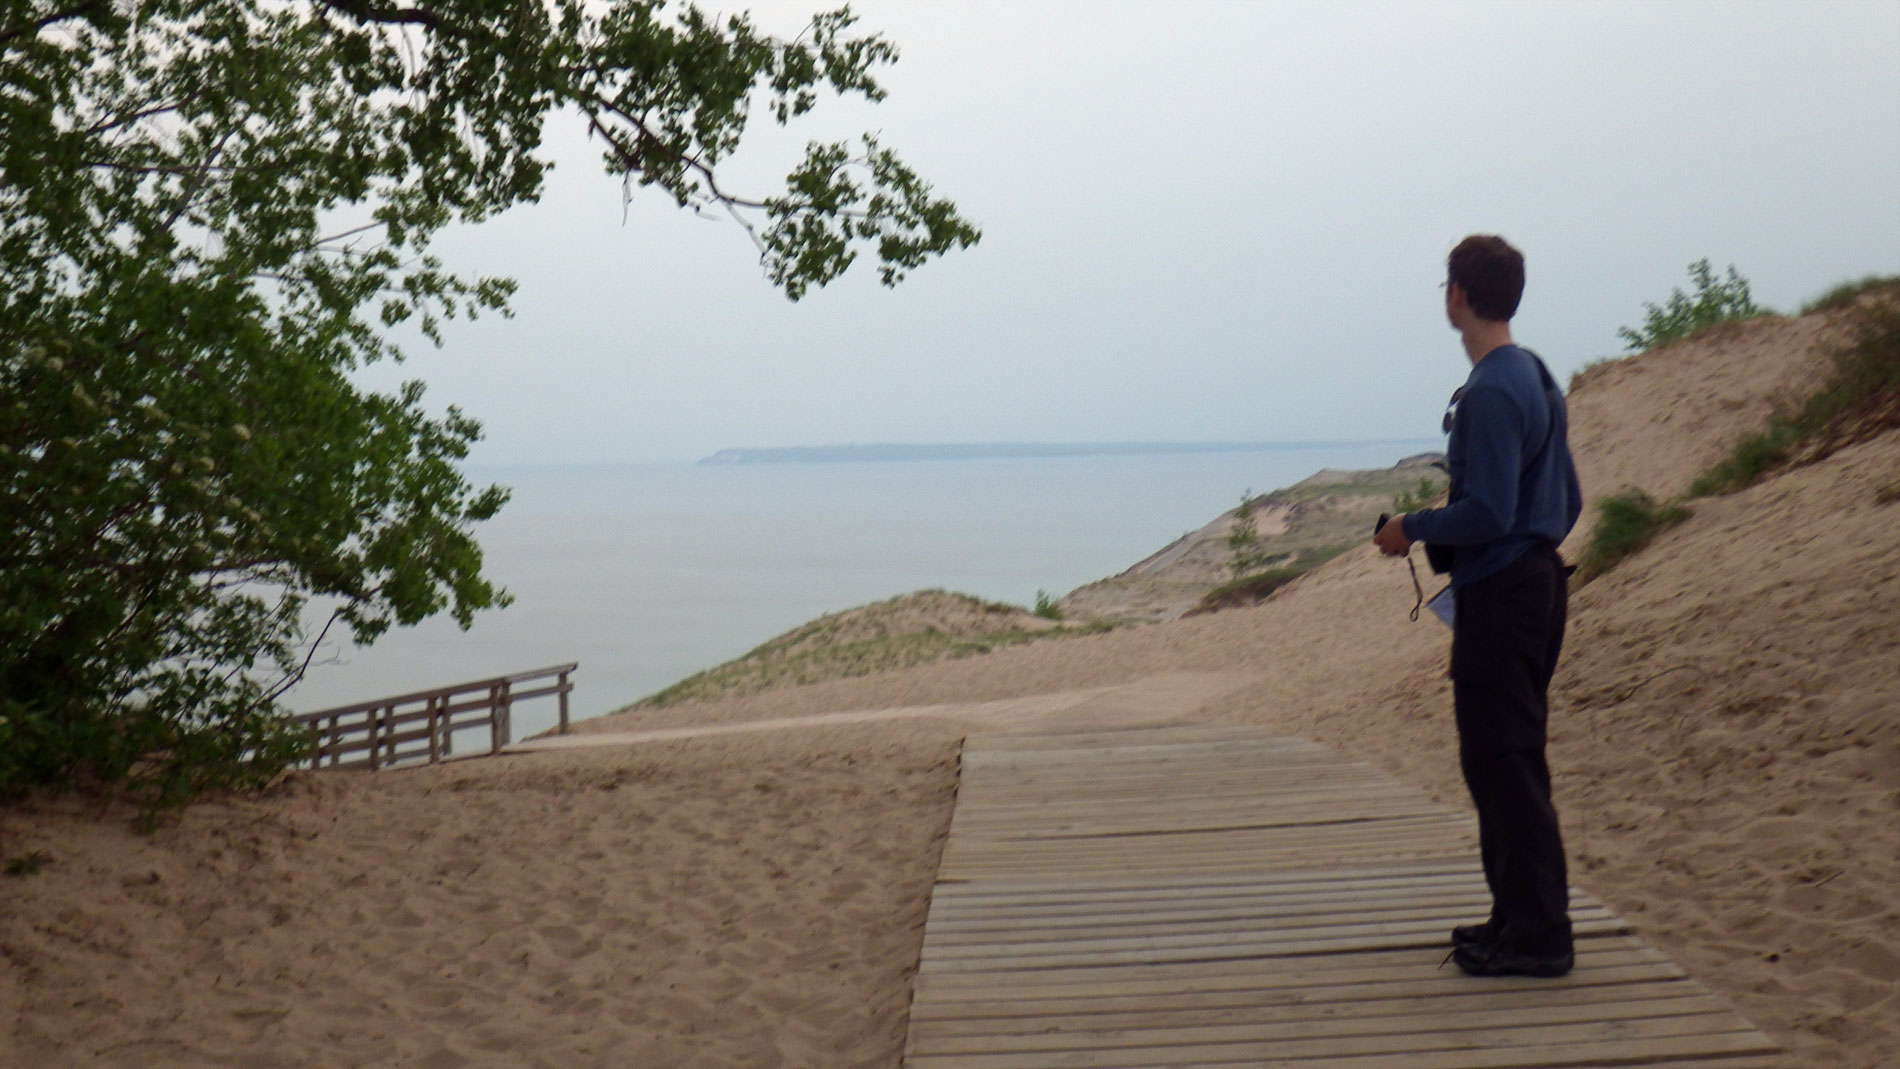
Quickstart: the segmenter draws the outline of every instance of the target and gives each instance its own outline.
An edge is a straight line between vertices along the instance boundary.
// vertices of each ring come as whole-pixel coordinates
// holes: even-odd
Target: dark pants
[[[1567,609],[1567,576],[1554,547],[1537,547],[1498,573],[1462,586],[1457,594],[1451,667],[1462,770],[1478,814],[1482,863],[1493,901],[1491,923],[1505,927],[1511,945],[1534,954],[1561,954],[1572,950],[1566,865],[1545,756],[1549,685],[1561,652]]]

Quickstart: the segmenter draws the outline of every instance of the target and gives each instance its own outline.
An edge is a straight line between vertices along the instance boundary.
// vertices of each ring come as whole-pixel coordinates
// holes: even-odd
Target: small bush
[[[1785,463],[1802,435],[1791,416],[1777,414],[1766,429],[1749,434],[1738,440],[1727,455],[1692,481],[1687,492],[1690,497],[1718,496],[1735,492],[1751,485],[1769,471]]]
[[[1064,614],[1054,597],[1044,590],[1039,589],[1036,593],[1033,610],[1033,615],[1041,618],[1058,621],[1064,619]]]
[[[1693,297],[1676,288],[1663,306],[1645,302],[1646,315],[1641,328],[1622,327],[1616,334],[1627,343],[1627,351],[1633,353],[1647,352],[1720,323],[1748,319],[1770,313],[1753,302],[1748,281],[1740,275],[1732,265],[1728,267],[1725,279],[1716,279],[1708,258],[1690,264],[1688,269],[1695,286]]]
[[[1822,388],[1809,398],[1799,417],[1803,425],[1816,433],[1872,404],[1878,404],[1893,391],[1900,390],[1900,299],[1867,306],[1857,312],[1849,339],[1830,350],[1830,374]]]
[[[1296,556],[1285,564],[1246,575],[1218,586],[1202,597],[1201,601],[1183,616],[1193,616],[1258,603],[1288,584],[1360,544],[1356,541],[1309,550]]]
[[[1597,521],[1578,561],[1577,583],[1584,583],[1608,571],[1649,544],[1659,533],[1689,517],[1690,510],[1675,502],[1659,503],[1641,489],[1629,488],[1603,498],[1597,504]]]
[[[1900,276],[1868,276],[1857,280],[1841,283],[1802,307],[1801,314],[1806,315],[1840,310],[1852,307],[1863,295],[1888,290],[1900,295]]]
[[[24,877],[38,874],[49,859],[43,852],[35,850],[12,858],[7,861],[4,868],[5,875],[12,877]]]
[[[1191,616],[1258,603],[1279,589],[1310,570],[1309,566],[1296,565],[1271,569],[1225,583],[1208,592],[1194,608],[1184,615]]]

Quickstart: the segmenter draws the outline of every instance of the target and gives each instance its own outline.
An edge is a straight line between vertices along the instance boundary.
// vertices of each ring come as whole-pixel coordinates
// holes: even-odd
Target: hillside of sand
[[[1363,541],[1366,532],[1382,512],[1392,511],[1397,498],[1408,496],[1428,501],[1444,488],[1447,478],[1438,467],[1444,455],[1433,453],[1406,458],[1390,468],[1354,471],[1323,470],[1293,485],[1250,498],[1118,574],[1079,587],[1056,602],[1066,616],[1083,620],[1166,622],[1205,606],[1210,593],[1242,577],[1272,571],[1287,579],[1312,569]],[[1244,507],[1254,528],[1243,547],[1233,543]],[[1236,571],[1237,550],[1253,557],[1251,563]],[[1250,603],[1259,597],[1234,599]]]
[[[1405,618],[1413,597],[1404,566],[1366,547],[1346,553],[1255,607],[710,704],[686,704],[582,724],[583,732],[637,740],[391,773],[293,775],[266,796],[205,803],[147,839],[131,832],[127,813],[69,798],[0,813],[0,856],[40,863],[5,880],[0,906],[0,1050],[19,1065],[412,1065],[897,1066],[930,881],[954,800],[957,745],[964,732],[1012,724],[1188,719],[1242,721],[1308,737],[1379,765],[1462,807],[1444,674],[1444,629]],[[1727,497],[1696,502],[1690,519],[1576,595],[1566,658],[1555,685],[1551,761],[1577,881],[1787,1047],[1792,1065],[1883,1067],[1900,1047],[1900,574],[1893,532],[1900,520],[1900,433],[1891,430]],[[1591,498],[1631,485],[1667,498],[1767,417],[1777,396],[1812,386],[1833,320],[1762,319],[1589,372],[1571,396],[1575,451]]]

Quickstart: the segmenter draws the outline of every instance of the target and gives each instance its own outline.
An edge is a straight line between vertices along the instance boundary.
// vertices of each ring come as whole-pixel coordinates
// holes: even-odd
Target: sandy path
[[[1124,685],[1063,691],[987,701],[884,708],[636,731],[606,731],[542,736],[509,746],[503,752],[511,754],[617,746],[763,732],[801,731],[929,718],[965,731],[1054,729],[1067,724],[1099,726],[1132,725],[1178,720],[1206,706],[1210,701],[1256,682],[1244,673],[1168,673]]]

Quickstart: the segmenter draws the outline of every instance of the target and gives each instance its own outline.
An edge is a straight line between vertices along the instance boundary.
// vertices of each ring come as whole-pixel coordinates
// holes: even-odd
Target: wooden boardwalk
[[[1721,1067],[1783,1066],[1773,1043],[1589,896],[1572,890],[1578,968],[1560,980],[1472,979],[1445,962],[1449,927],[1482,918],[1489,902],[1477,864],[1474,822],[1373,768],[1306,741],[1238,726],[1173,726],[1039,734],[976,734],[966,740],[958,801],[928,917],[904,1063],[909,1069],[1312,1065],[1442,1069],[1623,1065]]]

